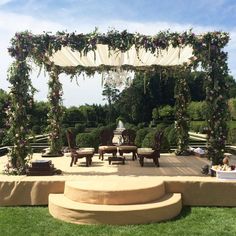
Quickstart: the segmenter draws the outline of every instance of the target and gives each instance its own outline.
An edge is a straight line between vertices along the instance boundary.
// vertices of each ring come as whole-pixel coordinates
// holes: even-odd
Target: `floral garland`
[[[34,35],[29,32],[16,33],[14,38],[11,41],[12,45],[9,49],[10,54],[17,59],[22,55],[18,53],[20,48],[23,52],[23,57],[29,57],[33,59],[35,63],[41,66],[51,64],[49,57],[54,53],[61,49],[63,46],[67,46],[74,50],[78,51],[82,54],[86,55],[90,51],[95,51],[97,47],[97,44],[107,44],[110,50],[118,50],[122,52],[126,52],[134,45],[138,53],[140,48],[144,48],[145,50],[157,55],[161,50],[168,49],[169,46],[177,47],[181,48],[188,45],[193,47],[196,66],[201,60],[205,65],[205,59],[204,58],[205,54],[209,52],[209,46],[210,48],[213,40],[215,47],[223,48],[227,44],[229,37],[227,33],[219,32],[208,33],[201,36],[196,35],[190,31],[181,34],[167,31],[158,33],[157,35],[151,36],[142,35],[137,33],[135,34],[128,33],[127,31],[119,32],[114,30],[110,31],[106,34],[100,34],[96,30],[89,34],[77,34],[73,33],[59,32],[55,35],[51,35],[48,33],[38,35]],[[149,66],[139,68],[134,66],[131,70],[150,70]],[[88,68],[80,66],[80,71],[84,71],[89,72]],[[78,73],[78,68],[74,67],[74,75]],[[101,65],[101,69],[105,69],[107,68]],[[69,71],[73,74],[73,68]],[[95,69],[99,70],[99,67]]]
[[[35,90],[32,86],[29,76],[30,67],[27,64],[25,60],[20,60],[14,62],[11,66],[8,72],[8,80],[11,84],[10,93],[10,103],[7,110],[7,114],[9,118],[7,125],[9,128],[8,132],[13,139],[13,146],[9,154],[10,159],[10,163],[8,166],[8,174],[24,174],[26,166],[26,157],[31,154],[31,149],[29,143],[29,134],[30,132],[28,128],[29,121],[28,110],[32,107],[33,101],[33,95]]]
[[[59,72],[56,68],[52,68],[51,72],[50,73],[50,78],[48,83],[49,87],[49,91],[48,98],[50,106],[49,108],[48,119],[48,125],[47,129],[49,134],[49,140],[50,150],[47,154],[51,156],[58,156],[62,155],[62,135],[61,126],[63,117],[62,104],[62,85],[59,80],[58,74]]]
[[[222,164],[223,160],[227,135],[227,124],[228,104],[227,106],[228,89],[225,80],[228,71],[227,62],[227,54],[215,47],[212,47],[210,52],[209,61],[209,65],[207,68],[207,76],[205,81],[206,93],[207,113],[208,135],[208,156],[211,156],[212,164],[215,165]]]
[[[28,146],[27,137],[30,133],[27,129],[28,117],[27,113],[28,103],[31,99],[30,88],[32,88],[28,75],[29,69],[26,63],[27,58],[32,60],[39,66],[47,69],[52,67],[60,73],[64,72],[71,75],[72,77],[84,72],[88,75],[92,75],[96,72],[108,71],[115,68],[102,65],[96,68],[88,68],[80,66],[74,67],[60,68],[52,64],[49,59],[51,55],[59,50],[64,46],[69,46],[72,50],[76,50],[85,55],[90,51],[95,51],[98,44],[106,44],[110,50],[119,50],[126,53],[133,45],[138,52],[142,48],[158,56],[160,50],[166,49],[170,46],[181,48],[190,45],[193,49],[194,60],[192,62],[192,66],[197,67],[200,61],[202,66],[208,73],[209,77],[206,82],[207,100],[209,111],[208,116],[209,132],[209,147],[208,154],[214,163],[220,162],[225,143],[225,126],[226,104],[224,76],[228,73],[227,63],[227,55],[220,50],[226,45],[229,39],[229,34],[222,32],[210,32],[200,36],[190,31],[181,33],[169,32],[161,32],[153,36],[149,36],[138,34],[131,34],[126,31],[120,32],[114,30],[110,31],[106,34],[102,34],[96,31],[89,34],[79,34],[63,32],[58,32],[55,36],[48,33],[34,35],[29,32],[16,33],[14,38],[11,41],[11,46],[9,50],[10,55],[16,59],[15,63],[12,70],[9,75],[9,80],[12,85],[11,101],[12,100],[9,116],[13,124],[11,129],[14,135],[19,135],[14,138],[14,147],[11,154],[13,159],[19,159],[21,163],[27,155],[28,151]],[[51,103],[51,114],[49,116],[52,123],[49,127],[51,130],[52,137],[61,138],[57,127],[60,122],[57,118],[52,116],[53,109],[59,109],[61,92],[58,90],[59,97],[55,101]],[[164,67],[154,66],[134,67],[125,65],[121,68],[136,71],[144,71],[156,70],[161,71]],[[49,89],[53,90],[54,82],[49,82]],[[176,66],[173,70],[181,70],[185,67]],[[19,118],[23,124],[17,124]],[[55,150],[60,146],[55,143]],[[53,91],[48,99],[52,99]],[[165,70],[172,70],[167,66]],[[60,88],[61,85],[57,84],[56,87]],[[12,72],[17,70],[17,74]],[[54,74],[51,78],[53,81]],[[179,115],[177,119],[181,119]],[[220,118],[219,114],[223,115]]]
[[[188,135],[189,129],[189,118],[187,113],[187,109],[191,98],[190,93],[190,91],[187,83],[186,78],[187,73],[181,73],[177,75],[176,80],[175,90],[176,106],[176,122],[175,126],[177,134],[178,140],[178,147],[176,151],[176,155],[187,155],[190,153],[188,152],[189,146],[189,133]]]

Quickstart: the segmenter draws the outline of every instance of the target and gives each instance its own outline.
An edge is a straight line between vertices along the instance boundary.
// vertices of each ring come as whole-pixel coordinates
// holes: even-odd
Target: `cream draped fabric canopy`
[[[49,59],[57,65],[62,67],[73,66],[96,67],[103,65],[119,67],[123,65],[129,65],[137,67],[157,65],[164,66],[172,66],[181,65],[185,63],[189,63],[193,57],[193,51],[190,46],[186,46],[183,48],[174,48],[171,46],[166,50],[159,50],[158,53],[152,54],[151,52],[141,48],[138,53],[133,45],[128,51],[123,53],[119,51],[109,50],[107,45],[99,44],[98,43],[96,51],[89,51],[86,56],[77,51],[73,51],[70,47],[62,47],[62,49],[53,54]]]

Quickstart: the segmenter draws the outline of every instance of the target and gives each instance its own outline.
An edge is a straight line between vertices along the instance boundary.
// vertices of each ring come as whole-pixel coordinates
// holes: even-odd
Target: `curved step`
[[[146,223],[157,222],[170,219],[176,216],[180,213],[182,207],[181,194],[179,193],[172,194],[167,194],[162,198],[157,201],[151,203],[130,205],[104,205],[81,203],[75,202],[67,198],[62,194],[49,194],[49,211],[52,216],[58,219],[69,222],[79,224],[108,224],[117,225],[138,224],[142,224]]]
[[[145,203],[153,201],[165,195],[165,187],[163,181],[152,181],[141,183],[137,180],[123,180],[113,181],[105,180],[101,182],[97,181],[69,181],[65,183],[64,195],[68,198],[74,201],[83,203],[98,204],[114,205],[131,204]]]

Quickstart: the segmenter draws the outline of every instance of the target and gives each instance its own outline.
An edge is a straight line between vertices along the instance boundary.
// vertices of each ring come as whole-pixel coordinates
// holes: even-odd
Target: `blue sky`
[[[229,54],[229,63],[230,73],[236,78],[236,0],[63,0],[0,0],[0,54],[1,58],[0,63],[0,88],[7,90],[9,86],[6,81],[6,72],[11,60],[7,53],[7,49],[10,40],[16,31],[30,30],[34,33],[41,33],[44,31],[51,31],[54,33],[59,30],[75,31],[80,32],[90,32],[97,26],[101,32],[106,32],[110,27],[120,30],[128,29],[128,31],[135,32],[135,31],[146,34],[154,34],[161,30],[184,31],[191,28],[198,33],[203,33],[207,31],[220,30],[230,32],[231,40],[229,44],[226,48]],[[95,78],[83,80],[81,77],[78,87],[74,81],[70,82],[70,79],[62,76],[61,80],[64,86],[64,103],[66,106],[97,103],[104,103],[102,96],[101,78],[97,75]],[[47,92],[47,79],[42,75],[37,79],[37,69],[32,75],[33,84],[39,91],[36,95],[37,100],[46,100]]]

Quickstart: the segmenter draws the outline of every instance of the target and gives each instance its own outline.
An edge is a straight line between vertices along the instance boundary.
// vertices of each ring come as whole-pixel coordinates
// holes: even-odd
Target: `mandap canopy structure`
[[[17,169],[18,173],[25,173],[25,160],[30,151],[28,139],[30,132],[28,128],[29,119],[28,112],[32,104],[34,91],[29,75],[31,69],[29,65],[30,60],[46,70],[50,74],[48,99],[50,104],[50,110],[48,114],[50,151],[51,155],[59,155],[62,147],[61,134],[62,108],[62,87],[58,77],[62,72],[74,77],[82,73],[92,76],[95,72],[102,73],[112,71],[120,71],[129,70],[146,73],[152,71],[176,75],[176,128],[178,136],[178,154],[184,154],[188,147],[188,119],[186,110],[190,97],[186,79],[187,73],[200,66],[205,72],[206,101],[208,106],[207,121],[209,130],[208,141],[208,155],[214,164],[221,163],[225,146],[227,128],[226,124],[227,108],[227,88],[224,79],[228,72],[227,61],[227,54],[222,50],[229,40],[229,34],[222,32],[211,32],[201,35],[196,35],[190,31],[181,33],[161,32],[153,36],[147,36],[136,33],[132,34],[126,31],[120,32],[113,30],[103,34],[95,31],[89,34],[79,34],[62,32],[52,35],[47,33],[35,35],[29,32],[16,33],[11,41],[10,54],[15,60],[9,69],[8,79],[11,85],[10,95],[11,99],[8,110],[10,128],[9,129],[13,136],[14,145],[10,153],[12,165]]]

